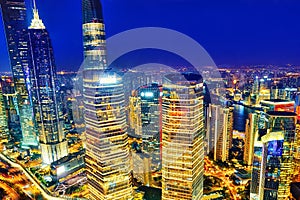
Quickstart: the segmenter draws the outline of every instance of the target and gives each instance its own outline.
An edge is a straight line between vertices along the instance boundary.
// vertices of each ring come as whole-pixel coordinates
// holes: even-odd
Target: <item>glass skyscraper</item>
[[[28,58],[28,39],[27,22],[25,0],[0,0],[2,10],[2,14],[6,36],[7,44],[12,72],[15,89],[18,94],[18,103],[21,127],[22,131],[22,146],[37,146],[38,142],[37,143],[36,127],[34,117],[33,108],[33,104],[29,90],[30,81],[29,68],[30,66]]]
[[[203,195],[204,154],[204,129],[203,100],[203,87],[202,76],[195,74],[186,74],[182,75],[176,74],[171,74],[164,77],[163,90],[162,115],[162,200],[175,200],[179,199],[186,200],[200,200]]]
[[[293,172],[293,157],[295,141],[296,123],[296,114],[292,112],[278,111],[270,111],[266,113],[266,119],[265,119],[267,131],[265,135],[260,135],[258,140],[255,144],[254,151],[253,167],[250,199],[278,200],[284,200],[289,196],[290,190],[290,183],[292,182]]]
[[[31,89],[34,108],[35,119],[38,127],[43,164],[49,164],[63,157],[68,155],[68,147],[64,132],[63,131],[63,120],[58,101],[58,93],[56,69],[51,41],[48,33],[42,21],[39,16],[36,6],[33,10],[33,18],[29,30],[29,43],[31,60],[32,66],[29,70],[30,77]]]
[[[83,27],[84,51],[83,88],[85,115],[84,113],[86,128],[86,161],[89,195],[89,199],[109,200],[126,199],[132,199],[133,195],[132,193],[130,169],[129,151],[124,99],[124,91],[121,77],[115,73],[107,69],[106,56],[105,31],[102,13],[102,7],[99,0],[82,0],[83,14]]]

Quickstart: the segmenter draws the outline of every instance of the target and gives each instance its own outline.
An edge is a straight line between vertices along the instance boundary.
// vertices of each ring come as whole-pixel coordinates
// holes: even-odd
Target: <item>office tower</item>
[[[233,123],[233,108],[231,107],[224,107],[220,105],[216,105],[210,104],[208,109],[207,128],[206,141],[207,139],[207,153],[211,155],[212,156],[214,160],[226,161],[229,157],[229,151],[232,145]]]
[[[50,37],[42,21],[39,17],[36,7],[33,8],[33,18],[29,30],[29,44],[32,67],[30,68],[32,97],[34,106],[34,112],[39,134],[42,160],[44,164],[49,164],[63,157],[68,155],[68,147],[63,128],[63,120],[58,101],[58,92],[55,61],[54,60],[53,50]]]
[[[99,0],[82,0],[83,14],[83,25],[84,51],[85,63],[83,73],[83,89],[85,113],[84,115],[86,126],[86,161],[89,195],[89,199],[111,200],[124,199],[132,199],[132,192],[130,170],[128,138],[124,102],[124,92],[122,80],[117,74],[107,69],[106,62],[105,32],[102,14],[102,7]]]
[[[207,120],[206,125],[207,125],[206,132],[206,139],[205,137],[206,145],[206,153],[212,157],[214,159],[216,159],[216,147],[218,136],[221,135],[223,126],[223,118],[221,117],[222,107],[219,105],[209,104],[207,111],[207,115],[206,120]]]
[[[215,148],[215,153],[216,157],[213,159],[218,160],[224,162],[229,159],[229,152],[232,146],[233,130],[233,107],[227,107],[221,109],[221,115],[223,123],[221,134],[216,137],[218,137]]]
[[[141,103],[139,97],[137,93],[137,90],[134,90],[133,92],[132,90],[132,94],[129,98],[129,126],[132,133],[134,133],[134,135],[140,138],[142,138],[142,130],[141,111]]]
[[[202,77],[199,75],[190,73],[181,75],[177,74],[171,74],[164,77],[163,87],[162,120],[163,124],[162,129],[162,199],[165,200],[177,199],[196,200],[201,199],[203,195],[204,152],[204,131],[203,98],[203,86]]]
[[[152,157],[152,163],[151,167],[154,172],[160,169],[161,161],[161,133],[162,129],[161,125],[162,91],[162,86],[154,83],[150,85],[141,86],[138,90],[138,95],[140,100],[141,112],[142,135],[143,147],[143,151],[149,153]]]
[[[253,199],[280,200],[284,200],[289,196],[290,190],[290,185],[293,175],[293,159],[296,124],[296,114],[291,112],[279,111],[269,111],[266,115],[267,133],[259,136],[259,141],[256,142],[255,147],[253,163],[253,168],[251,185],[250,198]]]
[[[20,121],[22,132],[22,146],[36,146],[38,145],[36,133],[35,119],[34,118],[32,101],[30,91],[30,76],[29,71],[30,64],[28,60],[28,39],[26,11],[25,0],[0,0],[2,10],[2,14],[6,36],[7,45],[9,54],[10,62],[15,90],[18,95],[18,105],[19,109]]]
[[[3,83],[1,79],[0,80],[0,135],[7,135],[8,133],[8,126],[7,111],[5,103],[4,98],[2,87]]]
[[[252,165],[253,161],[254,145],[255,142],[257,138],[258,132],[258,121],[259,113],[251,113],[250,112],[249,117],[246,121],[245,141],[244,148],[244,155],[243,157],[244,163],[248,165],[248,166]]]

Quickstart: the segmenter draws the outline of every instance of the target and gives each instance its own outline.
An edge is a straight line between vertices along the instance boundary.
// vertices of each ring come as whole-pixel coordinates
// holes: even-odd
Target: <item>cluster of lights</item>
[[[100,84],[113,84],[117,83],[117,77],[115,76],[107,76],[109,77],[104,77],[100,78]]]
[[[144,97],[153,97],[154,96],[153,92],[141,92],[141,96]]]

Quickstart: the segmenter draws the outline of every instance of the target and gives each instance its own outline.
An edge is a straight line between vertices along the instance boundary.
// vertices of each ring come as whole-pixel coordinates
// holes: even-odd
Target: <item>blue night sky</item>
[[[150,26],[164,27],[179,31],[193,38],[201,44],[213,58],[217,64],[232,64],[236,65],[245,64],[300,64],[300,0],[231,0],[227,1],[221,0],[103,0],[104,15],[108,37],[123,31],[134,28]],[[54,49],[58,69],[75,69],[79,67],[82,61],[81,5],[80,0],[46,0],[48,1],[37,0],[40,15],[50,33]],[[0,28],[0,71],[9,71],[3,28],[1,23]],[[30,6],[30,2],[26,5]],[[31,9],[29,13],[31,16]]]

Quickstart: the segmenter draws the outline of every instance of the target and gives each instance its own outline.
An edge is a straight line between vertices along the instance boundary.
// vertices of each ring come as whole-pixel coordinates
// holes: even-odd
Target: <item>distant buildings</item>
[[[191,74],[186,74],[182,75],[174,74],[165,76],[163,84],[163,107],[162,111],[163,131],[162,140],[163,144],[162,149],[162,199],[165,200],[176,199],[197,200],[202,198],[203,194],[204,155],[204,137],[203,92],[203,84],[201,75]]]
[[[36,7],[34,7],[33,12],[34,16],[29,29],[29,45],[32,65],[28,72],[30,75],[30,94],[34,107],[34,112],[40,140],[39,139],[41,150],[43,163],[50,164],[55,161],[59,160],[59,159],[68,155],[68,146],[64,131],[63,132],[64,125],[62,113],[59,103],[58,94],[58,87],[55,63],[51,41],[48,33],[42,21],[39,17]]]

